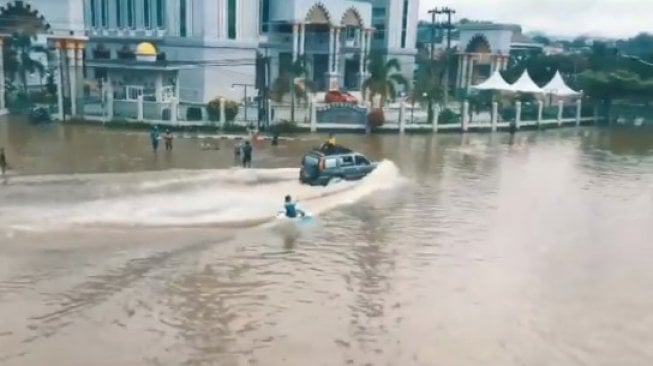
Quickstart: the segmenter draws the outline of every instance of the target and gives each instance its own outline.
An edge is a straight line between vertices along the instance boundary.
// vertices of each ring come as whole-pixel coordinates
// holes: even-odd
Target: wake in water
[[[384,161],[369,175],[360,181],[342,182],[326,187],[313,187],[300,184],[298,180],[298,169],[237,169],[202,171],[186,171],[135,173],[112,175],[96,175],[53,178],[31,177],[29,192],[22,192],[24,196],[43,197],[38,200],[17,200],[12,204],[0,206],[0,226],[27,227],[43,229],[73,226],[111,226],[184,227],[197,226],[238,227],[259,225],[274,220],[283,203],[283,197],[290,193],[301,207],[316,215],[341,205],[350,204],[375,191],[391,188],[402,181],[397,167],[391,161]],[[57,199],[50,197],[53,187],[58,187]]]

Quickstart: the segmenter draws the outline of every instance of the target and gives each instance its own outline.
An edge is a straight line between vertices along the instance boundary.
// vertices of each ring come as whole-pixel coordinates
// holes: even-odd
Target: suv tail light
[[[325,160],[322,156],[322,159],[321,157],[318,163],[318,168],[320,171],[324,170],[325,166]]]

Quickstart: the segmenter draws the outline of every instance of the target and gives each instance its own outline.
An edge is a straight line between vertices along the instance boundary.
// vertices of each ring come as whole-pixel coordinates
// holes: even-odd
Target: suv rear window
[[[317,166],[319,162],[319,158],[317,156],[311,155],[305,155],[302,161],[302,165],[315,166]]]

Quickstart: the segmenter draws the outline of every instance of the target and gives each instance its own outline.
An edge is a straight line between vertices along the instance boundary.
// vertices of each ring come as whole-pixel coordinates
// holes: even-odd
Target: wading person
[[[4,177],[8,168],[8,163],[6,157],[4,148],[0,148],[0,172],[2,176],[3,177]]]
[[[244,145],[242,147],[242,153],[241,151],[242,157],[242,164],[244,168],[251,168],[252,154],[252,146],[249,141],[245,141]]]
[[[157,126],[154,126],[151,130],[150,132],[150,136],[152,148],[154,152],[157,152],[159,143],[159,137],[160,139],[159,132]]]
[[[173,147],[173,136],[170,131],[171,130],[166,130],[165,137],[164,135],[165,147],[166,151],[172,151]]]

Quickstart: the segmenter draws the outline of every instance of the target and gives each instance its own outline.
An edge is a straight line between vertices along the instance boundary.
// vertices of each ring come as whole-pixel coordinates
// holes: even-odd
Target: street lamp
[[[244,118],[246,122],[248,121],[247,114],[247,108],[248,110],[247,101],[247,91],[248,87],[256,88],[255,87],[255,85],[251,84],[235,83],[231,85],[231,89],[235,91],[235,87],[243,87],[244,93],[244,102],[243,100],[244,108]]]

